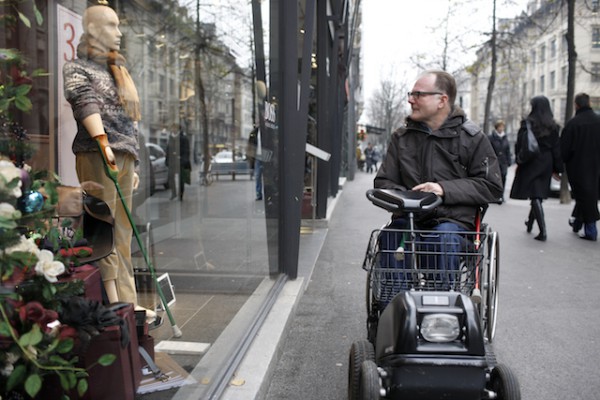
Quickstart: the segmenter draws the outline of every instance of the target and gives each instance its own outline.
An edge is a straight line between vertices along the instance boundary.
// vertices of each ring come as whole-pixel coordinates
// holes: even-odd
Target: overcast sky
[[[440,54],[443,47],[441,43],[445,32],[443,25],[450,4],[459,4],[459,0],[419,0],[415,1],[395,0],[362,0],[362,44],[364,96],[367,103],[374,90],[379,87],[382,77],[389,77],[398,80],[405,80],[411,88],[418,71],[409,58],[418,53]],[[485,30],[491,32],[492,0],[471,0],[470,4],[450,19],[451,30],[457,35],[465,31],[471,35],[466,41],[472,43],[482,43],[488,39],[480,34]],[[526,8],[527,0],[497,0],[497,17],[513,18]],[[469,54],[461,52],[461,56],[467,65],[474,60],[474,53]]]

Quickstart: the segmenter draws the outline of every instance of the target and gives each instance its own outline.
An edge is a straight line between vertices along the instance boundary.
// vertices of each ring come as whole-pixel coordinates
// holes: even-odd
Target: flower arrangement
[[[54,196],[56,182],[39,180],[37,175],[30,175],[26,168],[17,168],[9,159],[0,159],[0,398],[5,399],[18,399],[25,395],[34,398],[46,387],[60,382],[63,396],[76,391],[81,396],[87,389],[87,371],[78,366],[77,352],[91,337],[108,324],[114,324],[99,304],[76,297],[83,292],[83,283],[79,281],[60,283],[58,278],[73,264],[71,259],[41,248],[41,244],[49,240],[60,241],[60,228],[51,223],[55,203]],[[80,315],[97,315],[90,322],[71,318],[73,309],[81,310],[83,306],[85,310]],[[105,355],[97,361],[102,365],[109,365],[115,360],[115,355]],[[83,341],[81,332],[87,332]]]
[[[55,251],[55,249],[72,249],[72,243],[82,235],[65,236],[69,221],[57,224],[54,217],[58,196],[56,188],[60,183],[58,177],[45,172],[35,172],[25,163],[35,153],[25,131],[18,121],[34,107],[29,97],[35,78],[46,74],[41,70],[28,71],[27,62],[20,50],[0,47],[0,400],[13,400],[32,398],[68,398],[83,395],[88,389],[88,373],[80,364],[78,354],[85,350],[91,338],[107,326],[122,323],[115,313],[103,307],[100,303],[82,298],[84,283],[79,280],[60,280],[61,275],[68,274],[71,268],[78,265],[74,253]],[[32,23],[22,12],[3,14],[0,19],[10,29],[19,22],[30,28]],[[99,358],[96,363],[106,366],[114,362],[116,355],[108,354]],[[32,12],[38,25],[42,23],[42,15],[32,0]]]

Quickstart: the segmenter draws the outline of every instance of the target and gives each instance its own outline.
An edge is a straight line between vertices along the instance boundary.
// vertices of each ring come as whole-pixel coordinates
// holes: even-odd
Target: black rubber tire
[[[380,400],[380,385],[379,374],[377,368],[377,366],[374,361],[368,360],[363,362],[361,367],[360,382],[360,400]]]
[[[368,360],[373,361],[374,359],[374,347],[369,341],[365,340],[354,341],[351,347],[349,355],[348,378],[348,400],[358,400],[360,393],[360,386],[361,366],[363,362]]]
[[[520,386],[517,378],[508,367],[502,364],[497,364],[492,371],[490,380],[491,386],[491,390],[497,394],[497,400],[521,400]]]
[[[486,296],[486,302],[484,332],[490,344],[492,343],[495,335],[497,319],[498,305],[499,274],[500,256],[499,252],[500,246],[498,232],[494,232],[489,236],[488,251],[488,270],[486,286],[487,287]]]

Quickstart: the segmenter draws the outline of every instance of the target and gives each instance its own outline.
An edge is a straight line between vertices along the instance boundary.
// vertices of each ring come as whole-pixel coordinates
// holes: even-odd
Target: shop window
[[[592,29],[592,48],[600,48],[600,27],[598,26],[593,26]]]
[[[594,82],[600,82],[600,63],[592,63],[591,68],[591,81]]]

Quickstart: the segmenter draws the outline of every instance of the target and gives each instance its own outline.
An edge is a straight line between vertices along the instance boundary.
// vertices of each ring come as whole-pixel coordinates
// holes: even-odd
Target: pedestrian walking
[[[574,232],[578,233],[583,226],[584,230],[580,235],[583,239],[597,241],[597,230],[596,223],[600,218],[598,207],[600,174],[600,118],[591,107],[589,95],[585,93],[578,93],[574,99],[576,114],[566,125],[561,134],[561,153],[575,202],[574,208],[569,222]]]
[[[367,147],[364,151],[366,162],[366,172],[369,173],[376,171],[375,149],[373,147],[373,143],[369,142]]]
[[[512,159],[509,142],[505,130],[505,124],[503,120],[498,120],[494,125],[494,129],[490,135],[488,136],[498,160],[502,179],[502,195],[498,201],[501,205],[504,201],[504,194],[508,167],[512,164]]]
[[[191,182],[191,177],[190,148],[189,141],[183,129],[174,125],[168,140],[165,164],[169,167],[168,180],[171,191],[171,199],[178,197],[182,202],[186,182],[189,185]]]
[[[512,199],[530,200],[531,204],[529,215],[525,223],[527,232],[531,233],[534,221],[537,221],[540,233],[534,239],[541,241],[547,241],[547,232],[542,204],[543,200],[548,198],[550,191],[550,180],[555,174],[556,178],[564,170],[560,155],[559,126],[554,119],[549,100],[544,96],[537,96],[530,99],[531,111],[527,117],[521,121],[521,125],[517,135],[517,140],[515,144],[515,155],[519,155],[520,150],[528,146],[528,123],[539,146],[539,152],[527,161],[522,161],[517,157],[517,167],[510,195]]]

